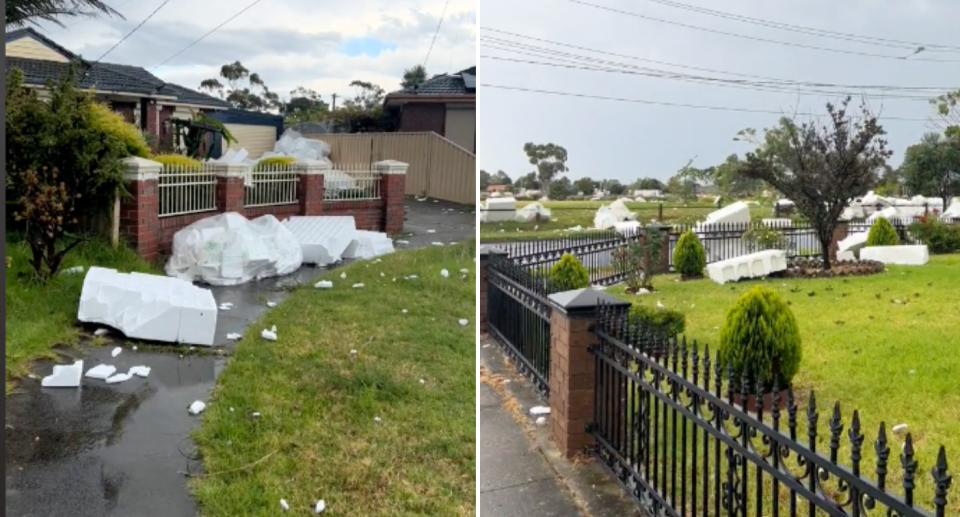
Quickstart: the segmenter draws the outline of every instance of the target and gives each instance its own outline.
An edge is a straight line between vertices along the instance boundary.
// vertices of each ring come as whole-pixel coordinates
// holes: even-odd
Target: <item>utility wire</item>
[[[627,59],[633,61],[651,63],[671,67],[732,76],[757,79],[785,84],[792,84],[816,87],[831,87],[857,89],[868,89],[941,92],[954,90],[957,86],[901,86],[879,85],[858,85],[823,83],[775,78],[692,66],[644,58],[585,47],[539,38],[528,36],[492,28],[482,27],[483,31],[506,35],[523,40],[528,40],[580,51]],[[523,48],[543,53],[567,56],[575,56],[584,60],[592,60],[594,57],[567,53],[553,49],[531,45],[507,39],[482,35],[478,38],[481,44],[486,42],[497,43],[511,47],[509,51],[519,52]]]
[[[604,96],[571,92],[565,92],[519,87],[489,84],[483,83],[480,87],[547,95],[563,96],[586,99],[601,100],[659,106],[734,112],[785,115],[785,113],[780,111],[748,108],[703,105],[624,98]],[[890,121],[929,122],[929,119],[878,116],[879,120]],[[799,116],[817,117],[823,114],[795,113]]]
[[[563,0],[567,2],[622,15],[700,31],[761,42],[776,44],[784,46],[866,57],[899,60],[904,61],[909,56],[898,56],[854,51],[809,45],[757,37],[736,33],[723,31],[674,21],[657,18],[591,3],[580,0]],[[920,58],[913,58],[908,61],[925,62],[952,63],[960,63],[960,60],[955,60]]]
[[[439,33],[439,31],[442,25],[449,2],[449,0],[445,0],[444,6],[429,48],[425,58],[422,66],[425,68]]]
[[[148,21],[171,0],[165,0],[139,24],[135,27],[102,55],[98,59],[93,62],[93,65],[97,64],[144,25]]]
[[[151,73],[180,55],[190,48],[214,33],[221,28],[262,1],[263,0],[254,0],[254,1],[219,25],[196,40],[192,42],[150,70]]]
[[[644,0],[648,2],[667,6],[698,13],[767,27],[853,42],[913,50],[922,48],[926,51],[940,51],[955,52],[960,51],[960,46],[915,42],[870,36],[860,35],[842,32],[790,24],[710,9],[670,0]]]

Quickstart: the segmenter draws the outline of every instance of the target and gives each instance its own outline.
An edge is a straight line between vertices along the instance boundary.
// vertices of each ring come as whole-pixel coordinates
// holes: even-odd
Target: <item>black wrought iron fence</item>
[[[651,349],[649,335],[628,319],[625,308],[602,307],[594,330],[601,344],[590,349],[596,357],[596,382],[594,420],[587,428],[595,439],[594,454],[650,515],[679,517],[762,516],[852,516],[943,517],[948,514],[947,497],[951,484],[944,447],[940,447],[935,464],[921,468],[916,458],[911,435],[907,434],[898,455],[891,457],[892,441],[883,422],[875,432],[862,428],[857,411],[846,424],[837,403],[829,420],[829,444],[824,454],[817,449],[819,413],[813,392],[805,409],[800,408],[791,389],[781,392],[775,385],[766,410],[751,384],[749,371],[739,375],[723,369],[708,349],[674,340]],[[916,488],[920,475],[932,478],[934,489],[930,499],[920,498]],[[898,495],[887,481],[898,472],[903,475]],[[845,462],[840,459],[841,441],[850,450]],[[872,462],[866,458],[869,448],[873,454]]]

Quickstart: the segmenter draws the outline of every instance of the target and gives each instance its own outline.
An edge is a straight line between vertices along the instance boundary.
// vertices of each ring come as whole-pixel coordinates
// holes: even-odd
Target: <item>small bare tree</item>
[[[863,196],[878,183],[879,173],[892,153],[887,148],[886,133],[880,125],[877,118],[865,104],[861,105],[861,116],[855,118],[847,115],[851,98],[847,96],[839,106],[829,103],[825,106],[830,119],[825,123],[809,122],[800,124],[787,117],[781,118],[778,127],[765,130],[763,142],[756,138],[756,131],[752,129],[742,130],[735,139],[754,143],[758,147],[755,151],[748,153],[740,165],[740,171],[745,177],[764,181],[794,202],[798,211],[813,225],[822,248],[822,260],[825,269],[830,269],[829,248],[843,211],[853,199]]]

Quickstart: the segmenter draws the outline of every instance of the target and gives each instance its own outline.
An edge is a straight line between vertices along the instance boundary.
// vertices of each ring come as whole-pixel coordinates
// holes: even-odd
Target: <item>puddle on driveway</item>
[[[108,386],[101,380],[84,379],[81,388],[40,389],[38,381],[25,380],[19,393],[6,397],[6,516],[135,517],[195,517],[198,511],[188,492],[184,472],[198,473],[202,466],[195,456],[189,435],[198,421],[186,409],[195,400],[207,401],[209,392],[226,359],[218,355],[186,355],[181,358],[179,352],[132,351],[128,345],[117,358],[111,357],[112,345],[83,350],[84,371],[100,363],[113,364],[121,373],[136,365],[150,366],[150,376]],[[292,284],[311,281],[323,271],[308,266],[287,277],[238,286],[211,288],[218,303],[233,302],[233,309],[218,314],[216,346],[230,346],[226,333],[241,332],[266,312],[266,301],[282,302]],[[36,372],[41,376],[49,373],[50,365],[44,365]]]

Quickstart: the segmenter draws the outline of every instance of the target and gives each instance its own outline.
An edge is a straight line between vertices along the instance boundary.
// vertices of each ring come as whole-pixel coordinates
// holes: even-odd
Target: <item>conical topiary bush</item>
[[[878,217],[871,226],[867,237],[866,246],[894,246],[899,245],[899,238],[895,229],[891,223],[885,217]]]
[[[720,335],[720,362],[725,371],[730,366],[734,374],[734,383],[740,385],[743,373],[747,374],[749,392],[755,391],[758,377],[764,393],[770,392],[775,382],[780,391],[788,388],[799,369],[801,358],[801,338],[795,317],[790,308],[775,291],[758,285],[740,297],[727,313]]]
[[[565,253],[560,259],[552,268],[550,272],[550,280],[551,288],[560,291],[564,291],[584,288],[590,286],[589,274],[587,270],[577,258],[571,254]]]
[[[684,279],[701,278],[706,265],[706,256],[702,244],[696,234],[692,230],[688,230],[680,236],[675,247],[672,259],[674,268]]]

